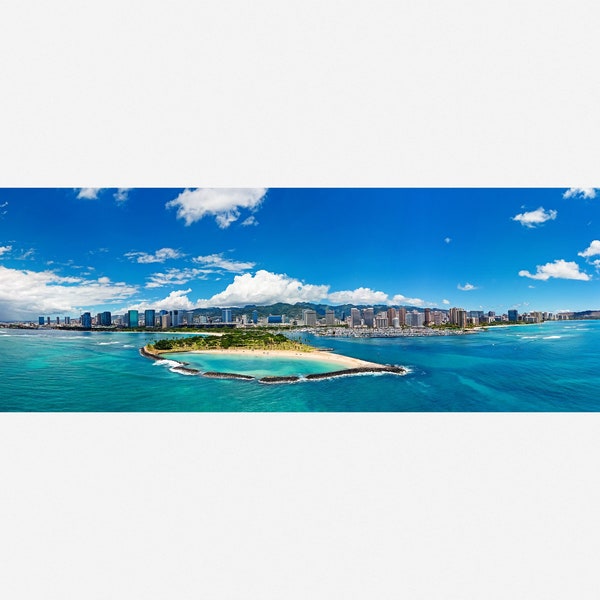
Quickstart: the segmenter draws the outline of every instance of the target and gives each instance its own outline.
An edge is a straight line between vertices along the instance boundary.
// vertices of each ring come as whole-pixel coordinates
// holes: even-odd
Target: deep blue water
[[[0,410],[5,411],[595,411],[600,410],[600,321],[578,321],[500,328],[473,335],[426,338],[366,339],[340,339],[303,336],[309,343],[362,359],[408,366],[411,372],[403,377],[392,375],[371,375],[280,385],[265,385],[255,381],[215,380],[178,374],[139,355],[138,348],[165,335],[157,334],[11,330],[0,329]],[[280,373],[282,366],[274,365]]]

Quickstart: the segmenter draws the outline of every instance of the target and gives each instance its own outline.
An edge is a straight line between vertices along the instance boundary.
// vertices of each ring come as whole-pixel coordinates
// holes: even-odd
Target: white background
[[[90,2],[86,1],[0,3],[0,186],[178,186],[561,187],[598,185],[598,23],[596,2],[340,2]],[[598,598],[599,419],[597,415],[425,414],[198,414],[46,414],[0,415],[0,596],[8,598],[198,598],[223,599],[250,598],[581,599]]]

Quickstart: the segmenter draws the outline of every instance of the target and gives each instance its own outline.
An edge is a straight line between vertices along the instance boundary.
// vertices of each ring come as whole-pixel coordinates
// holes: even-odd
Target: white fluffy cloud
[[[444,305],[449,305],[450,303],[450,301],[446,299],[443,299],[442,302]]]
[[[457,288],[462,291],[470,291],[478,289],[477,287],[467,282],[464,286],[460,284],[457,285]]]
[[[568,262],[562,259],[558,259],[553,262],[536,266],[536,273],[532,274],[526,270],[519,271],[519,276],[545,281],[550,278],[579,280],[586,281],[592,279],[588,274],[579,270],[579,266],[574,262]]]
[[[151,275],[145,286],[147,288],[156,288],[171,285],[182,285],[186,284],[191,280],[206,279],[208,273],[214,272],[213,271],[205,269],[183,268],[185,269],[169,269],[164,273],[156,273]]]
[[[446,237],[445,239],[444,237],[444,242],[447,244],[451,243],[452,239],[450,237]]]
[[[205,256],[199,256],[193,259],[193,261],[206,267],[214,268],[226,271],[239,273],[240,272],[251,269],[255,266],[255,262],[248,262],[236,261],[225,259],[221,253],[217,254],[213,254]]]
[[[249,273],[235,276],[233,282],[223,291],[207,299],[198,300],[198,306],[202,307],[223,306],[243,306],[247,304],[258,304],[266,305],[278,302],[294,303],[299,302],[317,302],[325,298],[328,292],[329,286],[305,284],[298,280],[283,274],[272,273],[264,270],[259,270],[253,275]]]
[[[191,293],[191,289],[184,290],[173,291],[166,297],[157,301],[144,301],[126,307],[116,312],[125,312],[128,310],[144,310],[148,309],[163,310],[192,310],[197,307],[189,300],[187,294]]]
[[[6,245],[8,246],[0,246],[0,256],[9,252],[12,250],[12,246],[10,245]]]
[[[595,198],[596,194],[596,190],[593,188],[571,188],[563,193],[563,198],[577,198],[577,197],[589,199]]]
[[[80,188],[76,199],[89,199],[93,200],[97,198],[101,188]]]
[[[186,256],[177,250],[170,248],[163,248],[158,250],[154,254],[150,254],[143,252],[129,252],[124,255],[131,260],[141,264],[158,263],[163,263],[168,259],[177,259]]]
[[[406,297],[401,294],[398,294],[393,296],[391,303],[395,305],[402,305],[421,306],[425,303],[421,298],[412,298]]]
[[[590,245],[587,249],[583,251],[578,253],[579,256],[586,258],[593,256],[600,255],[600,240],[593,240]]]
[[[39,314],[67,314],[72,313],[82,307],[90,307],[128,298],[137,292],[137,288],[123,283],[116,283],[105,277],[95,280],[88,280],[76,277],[62,277],[51,271],[16,270],[0,266],[0,315],[5,319],[33,319]]]
[[[533,211],[518,214],[511,219],[521,223],[524,227],[532,228],[547,221],[556,219],[557,211],[553,210],[545,211],[544,207],[540,207]]]
[[[354,290],[346,290],[332,293],[328,295],[328,300],[335,304],[386,304],[389,302],[389,298],[387,294],[381,291],[375,291],[369,288],[361,287]]]
[[[267,188],[206,188],[204,189],[185,190],[177,198],[167,203],[166,208],[177,208],[177,217],[185,220],[185,224],[188,226],[200,220],[206,216],[214,216],[219,228],[225,228],[240,218],[240,209],[257,210],[267,192]]]

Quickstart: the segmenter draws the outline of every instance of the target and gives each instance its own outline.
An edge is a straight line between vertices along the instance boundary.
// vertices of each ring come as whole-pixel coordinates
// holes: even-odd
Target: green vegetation
[[[243,331],[233,330],[218,336],[204,336],[182,337],[160,340],[148,347],[152,350],[168,351],[212,350],[227,349],[274,350],[285,350],[309,352],[315,349],[310,346],[291,340],[282,334],[277,334],[267,331],[261,330]]]

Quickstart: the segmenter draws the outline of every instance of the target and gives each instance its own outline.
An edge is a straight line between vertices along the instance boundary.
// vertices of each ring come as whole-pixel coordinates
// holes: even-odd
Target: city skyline
[[[575,311],[598,308],[600,253],[600,200],[593,189],[125,189],[0,189],[0,320],[37,319],[39,314],[122,313],[130,309],[182,310],[290,302],[431,307],[445,309],[458,305],[468,310]]]

